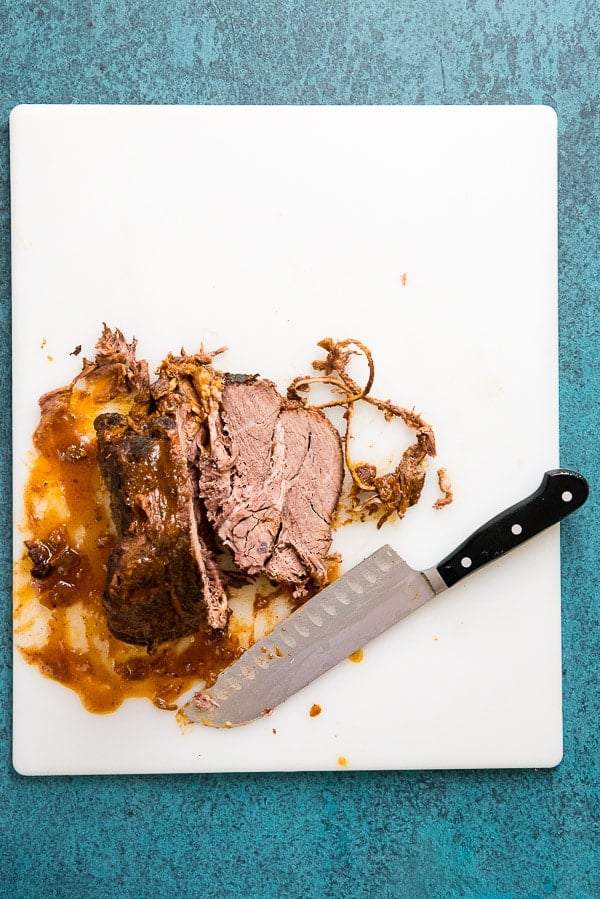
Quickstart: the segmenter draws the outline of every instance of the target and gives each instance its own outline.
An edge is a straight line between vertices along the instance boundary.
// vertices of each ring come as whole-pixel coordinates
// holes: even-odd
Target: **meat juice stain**
[[[40,618],[43,608],[50,612],[45,640],[40,644],[18,646],[25,661],[38,667],[41,673],[76,691],[87,711],[99,714],[114,712],[127,698],[146,697],[160,708],[174,711],[176,699],[200,680],[213,684],[219,673],[242,653],[236,635],[214,638],[204,632],[159,646],[151,655],[146,650],[115,639],[108,629],[102,603],[108,558],[115,539],[108,509],[108,500],[96,460],[93,420],[105,407],[107,385],[96,384],[101,397],[95,400],[93,391],[74,397],[69,389],[56,393],[50,414],[44,416],[33,437],[37,455],[31,466],[25,492],[25,531],[27,539],[45,541],[59,529],[72,559],[67,571],[41,579],[31,578],[31,560],[25,554],[16,567],[15,628],[18,643],[31,621]],[[80,629],[74,638],[71,607],[80,603]]]

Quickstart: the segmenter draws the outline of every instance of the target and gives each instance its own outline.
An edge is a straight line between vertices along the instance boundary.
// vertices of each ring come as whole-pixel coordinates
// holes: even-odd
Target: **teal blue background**
[[[0,895],[11,897],[316,897],[600,897],[598,830],[599,719],[597,665],[599,580],[598,466],[600,186],[600,8],[595,0],[429,0],[146,0],[0,0],[0,381],[6,401],[0,408],[3,614],[0,635]],[[562,527],[565,759],[557,769],[545,771],[121,777],[25,779],[11,768],[10,455],[10,268],[8,114],[14,104],[31,103],[367,103],[380,104],[547,103],[557,108],[559,125],[560,325],[561,464],[582,470],[593,488],[589,503]]]

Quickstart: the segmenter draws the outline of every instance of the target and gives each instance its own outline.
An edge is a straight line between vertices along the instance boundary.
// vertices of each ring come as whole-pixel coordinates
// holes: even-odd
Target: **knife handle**
[[[558,469],[545,472],[541,486],[532,494],[493,518],[477,530],[435,567],[447,587],[451,586],[489,562],[506,553],[560,520],[584,504],[590,490],[586,479],[580,474],[569,470]]]

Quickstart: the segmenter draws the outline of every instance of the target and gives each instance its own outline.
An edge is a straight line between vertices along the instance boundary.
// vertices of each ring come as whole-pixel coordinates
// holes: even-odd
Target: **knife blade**
[[[197,692],[183,708],[190,721],[213,727],[231,727],[247,723],[269,714],[280,704],[371,640],[421,607],[435,596],[485,565],[510,551],[583,505],[590,490],[582,474],[565,469],[546,471],[538,489],[528,497],[509,507],[480,527],[437,565],[423,571],[415,570],[388,545],[382,547],[309,600],[264,638],[258,641],[220,675],[210,689]]]

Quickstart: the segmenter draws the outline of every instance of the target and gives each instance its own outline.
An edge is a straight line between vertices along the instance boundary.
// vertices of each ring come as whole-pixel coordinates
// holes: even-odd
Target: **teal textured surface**
[[[412,0],[334,0],[319,2],[224,0],[145,0],[54,0],[0,2],[0,380],[7,397],[10,391],[10,238],[8,164],[8,113],[17,103],[547,103],[557,108],[559,125],[559,239],[561,463],[584,472],[592,486],[588,504],[562,527],[565,756],[559,768],[549,771],[325,774],[25,779],[13,773],[10,760],[11,628],[10,599],[10,417],[7,402],[0,413],[3,623],[0,633],[1,736],[0,817],[1,894],[12,897],[157,897],[161,896],[292,897],[594,897],[600,895],[597,818],[599,774],[597,644],[599,518],[598,513],[599,276],[600,184],[600,10],[595,2]]]

